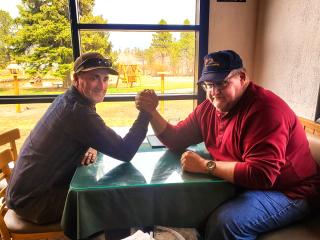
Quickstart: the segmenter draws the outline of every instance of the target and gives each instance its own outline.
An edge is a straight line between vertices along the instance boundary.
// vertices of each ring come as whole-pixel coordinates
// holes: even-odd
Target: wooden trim
[[[10,143],[10,148],[12,152],[13,156],[13,160],[16,161],[18,156],[15,140],[19,139],[20,137],[20,132],[18,128],[17,128],[5,132],[1,134],[0,135],[0,146],[3,145]]]
[[[320,136],[320,124],[315,122],[315,121],[310,120],[302,117],[299,117],[299,119],[306,133],[308,133],[318,136]]]

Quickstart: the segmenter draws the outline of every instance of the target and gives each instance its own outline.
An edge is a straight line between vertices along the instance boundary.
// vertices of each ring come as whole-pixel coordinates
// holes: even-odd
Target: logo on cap
[[[205,65],[205,67],[211,66],[215,66],[219,67],[221,65],[212,58],[206,58],[204,63]]]

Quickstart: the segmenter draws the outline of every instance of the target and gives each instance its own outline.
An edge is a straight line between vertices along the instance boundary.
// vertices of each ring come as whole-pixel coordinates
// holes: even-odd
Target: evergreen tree
[[[156,67],[160,71],[164,71],[169,66],[170,62],[168,61],[166,62],[165,60],[170,54],[171,49],[173,41],[173,37],[171,33],[169,32],[159,32],[152,35],[151,49],[153,50],[154,56],[156,59],[160,59],[160,66]],[[167,23],[165,20],[161,19],[159,23],[161,25],[166,25]]]
[[[180,63],[183,68],[182,69],[182,73],[185,74],[193,74],[194,70],[194,66],[195,48],[195,33],[193,32],[182,32],[180,35],[179,45],[180,59]],[[190,25],[190,22],[187,18],[184,22],[184,25]]]
[[[69,80],[70,72],[72,68],[73,56],[71,41],[71,36],[68,6],[68,0],[22,0],[22,4],[18,6],[20,15],[17,19],[19,26],[18,30],[12,43],[13,51],[18,56],[17,60],[25,65],[26,71],[31,74],[45,74],[52,70],[51,74],[65,80]],[[82,50],[89,51],[97,50],[105,55],[109,55],[111,50],[107,34],[85,32],[87,33],[81,34],[82,40]],[[80,3],[80,9],[81,21],[86,22],[93,21],[97,21],[101,23],[107,23],[101,16],[95,17],[92,14],[94,4],[94,0],[82,0]]]
[[[1,10],[0,11],[0,37],[1,35],[0,42],[0,68],[5,68],[9,63],[11,59],[10,54],[10,40],[12,36],[13,26],[14,23],[12,18],[11,17],[8,12]]]

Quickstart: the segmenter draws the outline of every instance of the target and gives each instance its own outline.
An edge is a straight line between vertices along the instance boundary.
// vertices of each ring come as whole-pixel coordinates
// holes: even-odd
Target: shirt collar
[[[95,104],[91,103],[86,97],[81,94],[75,86],[71,86],[70,91],[72,95],[76,97],[79,102],[85,105],[87,105],[93,108],[94,110],[95,108]]]

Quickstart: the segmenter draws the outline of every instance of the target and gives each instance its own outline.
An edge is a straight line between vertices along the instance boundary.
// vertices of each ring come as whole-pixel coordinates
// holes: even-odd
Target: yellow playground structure
[[[116,87],[118,87],[119,81],[119,79],[121,79],[123,83],[127,85],[127,87],[131,87],[133,86],[133,82],[134,83],[140,82],[138,83],[141,84],[141,74],[142,70],[140,68],[138,64],[119,64],[119,69],[118,67],[119,73],[118,78],[116,83]]]

